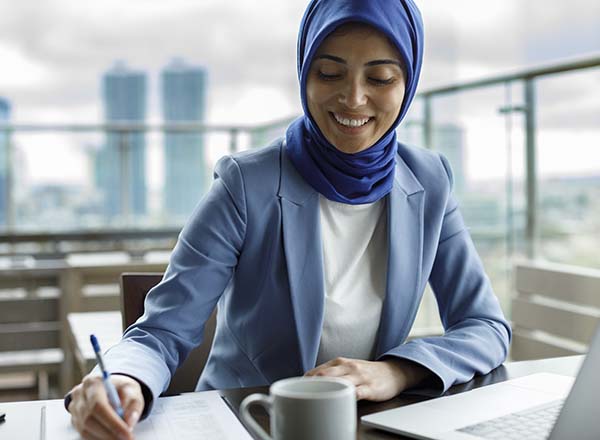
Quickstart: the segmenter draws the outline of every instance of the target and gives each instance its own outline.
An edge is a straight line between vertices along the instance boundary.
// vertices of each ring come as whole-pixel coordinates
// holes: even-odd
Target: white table
[[[75,380],[76,382],[93,368],[96,364],[96,360],[94,352],[90,342],[90,334],[94,334],[97,338],[103,352],[120,341],[122,333],[122,319],[120,311],[110,311],[108,312],[93,312],[71,313],[67,314],[70,347],[75,365]]]
[[[552,372],[571,376],[575,376],[580,366],[583,356],[571,356],[569,357],[512,363],[508,363],[485,376],[479,376],[468,383],[451,388],[450,394],[468,391],[478,387],[539,372]],[[63,404],[62,400],[52,400],[50,401],[37,401],[6,403],[0,402],[0,411],[6,412],[6,422],[0,425],[0,439],[21,440],[40,440],[41,409],[44,405],[56,414]],[[408,404],[414,403],[414,397],[404,397],[402,395],[389,401],[379,403],[367,402],[358,402],[358,420],[363,415]],[[219,394],[226,398],[236,413],[242,399],[251,393],[260,392],[268,392],[268,387],[255,387],[224,390],[219,390]],[[375,440],[400,439],[405,438],[367,427],[359,423],[357,427],[357,440]],[[259,420],[263,428],[267,428],[268,420],[266,415],[262,415]],[[56,438],[49,435],[45,440],[74,440],[70,438]],[[68,423],[66,418],[61,423]]]

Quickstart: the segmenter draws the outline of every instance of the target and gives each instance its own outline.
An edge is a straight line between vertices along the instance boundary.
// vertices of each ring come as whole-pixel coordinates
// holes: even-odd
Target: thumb
[[[137,424],[144,408],[144,399],[140,389],[136,387],[126,385],[118,389],[124,412],[124,420],[131,429]]]
[[[135,399],[137,400],[131,400],[128,405],[124,406],[124,412],[125,414],[124,419],[128,426],[132,428],[136,425],[139,420],[143,410],[144,405],[142,401]]]

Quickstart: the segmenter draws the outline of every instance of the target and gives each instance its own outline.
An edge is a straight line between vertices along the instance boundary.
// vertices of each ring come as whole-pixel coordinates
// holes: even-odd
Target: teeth
[[[352,127],[357,127],[361,126],[365,124],[369,121],[370,118],[359,119],[355,119],[343,118],[334,113],[333,112],[334,117],[338,123],[345,126]]]

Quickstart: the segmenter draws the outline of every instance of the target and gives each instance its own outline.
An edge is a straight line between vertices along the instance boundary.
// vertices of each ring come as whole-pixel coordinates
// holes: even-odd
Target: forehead
[[[330,33],[323,41],[317,50],[316,55],[326,53],[339,51],[361,52],[375,56],[384,56],[401,60],[400,54],[398,50],[395,46],[383,32],[373,26],[363,23],[352,22],[343,24]]]

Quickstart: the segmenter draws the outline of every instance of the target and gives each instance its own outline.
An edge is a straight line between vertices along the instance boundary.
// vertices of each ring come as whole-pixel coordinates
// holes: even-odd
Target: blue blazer
[[[215,167],[215,181],[180,234],[162,282],[149,292],[145,304],[145,314],[126,331],[121,342],[107,353],[106,359],[112,370],[135,377],[147,385],[155,398],[166,388],[175,369],[201,341],[204,324],[217,304],[218,310],[216,333],[210,356],[197,385],[197,390],[218,389],[264,385],[285,377],[301,375],[315,366],[323,321],[324,281],[319,218],[319,195],[298,173],[288,158],[282,140],[268,147],[222,158]],[[455,383],[468,381],[476,373],[485,374],[503,362],[507,354],[511,333],[451,192],[452,180],[449,165],[443,157],[430,151],[400,145],[393,188],[387,202],[389,248],[386,289],[377,338],[376,359],[392,356],[409,359],[430,369],[439,378],[443,391]],[[427,282],[435,293],[445,334],[406,342]]]

